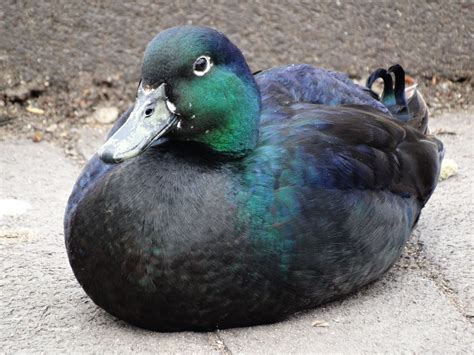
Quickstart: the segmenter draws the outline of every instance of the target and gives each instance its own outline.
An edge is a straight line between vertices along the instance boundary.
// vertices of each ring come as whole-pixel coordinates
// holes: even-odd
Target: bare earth
[[[474,341],[473,236],[474,136],[471,110],[446,113],[432,120],[431,129],[439,133],[447,148],[446,158],[454,159],[460,167],[456,175],[440,183],[433,197],[425,209],[420,222],[401,260],[382,280],[343,300],[297,315],[286,321],[272,325],[218,331],[210,333],[155,333],[132,327],[114,318],[95,306],[78,285],[69,266],[63,242],[62,218],[67,198],[80,169],[80,165],[67,157],[62,150],[45,141],[38,143],[8,135],[0,140],[0,213],[8,214],[0,218],[0,350],[6,353],[22,351],[35,352],[117,352],[226,353],[297,353],[320,352],[368,353],[379,352],[424,352],[428,351],[472,353]],[[87,156],[101,143],[97,128],[83,127],[77,149]],[[32,208],[21,211],[21,205],[13,217],[4,199],[16,199],[28,203]],[[316,320],[321,326],[311,326]]]

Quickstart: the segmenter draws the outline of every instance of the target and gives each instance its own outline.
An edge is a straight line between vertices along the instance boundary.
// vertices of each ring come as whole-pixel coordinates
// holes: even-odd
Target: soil
[[[74,156],[79,129],[85,124],[94,126],[93,112],[99,107],[113,107],[123,111],[132,103],[139,78],[141,60],[146,43],[163,28],[179,25],[201,25],[213,27],[225,33],[243,51],[253,71],[291,63],[306,63],[346,72],[352,79],[361,80],[376,68],[399,63],[416,79],[433,115],[473,106],[473,43],[474,3],[470,1],[431,1],[422,3],[406,0],[371,3],[362,1],[295,3],[262,3],[228,2],[210,3],[200,0],[184,5],[174,2],[145,0],[137,3],[83,1],[65,3],[29,1],[5,1],[0,12],[0,22],[5,29],[0,38],[0,135],[14,134],[35,141],[49,141],[62,147],[68,155]]]

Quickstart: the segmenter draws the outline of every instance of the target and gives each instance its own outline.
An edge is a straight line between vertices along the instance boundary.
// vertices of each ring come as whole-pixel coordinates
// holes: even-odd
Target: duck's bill
[[[158,88],[147,90],[140,85],[138,90],[136,102],[133,109],[125,123],[113,134],[99,150],[98,155],[105,163],[118,163],[137,156],[145,151],[151,144],[174,128],[177,119],[174,113],[169,110],[166,100],[165,89],[165,84],[161,84]]]

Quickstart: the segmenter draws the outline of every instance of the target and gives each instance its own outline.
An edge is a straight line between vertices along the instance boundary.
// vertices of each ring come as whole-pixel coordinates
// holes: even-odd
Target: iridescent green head
[[[160,137],[178,140],[200,142],[221,153],[237,156],[245,155],[255,147],[257,141],[260,110],[260,94],[251,72],[240,50],[222,34],[210,28],[189,26],[171,28],[162,32],[151,41],[146,49],[142,69],[142,76],[134,108],[127,121],[104,145],[98,153],[105,162],[119,162],[139,154]]]

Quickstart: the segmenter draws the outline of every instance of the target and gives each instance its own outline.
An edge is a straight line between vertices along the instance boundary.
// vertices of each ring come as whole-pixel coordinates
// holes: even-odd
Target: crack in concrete
[[[208,340],[210,345],[220,353],[224,355],[232,355],[232,352],[226,344],[222,337],[220,336],[219,331],[219,330],[214,331],[216,332],[209,332],[208,335]]]
[[[421,270],[422,276],[431,279],[437,288],[466,320],[472,324],[474,324],[474,315],[470,314],[467,308],[467,306],[459,296],[458,292],[449,285],[450,283],[449,279],[445,276],[437,263],[431,260],[428,254],[427,255],[425,244],[422,242],[421,237],[422,231],[417,230],[410,237],[411,241],[407,245],[406,250],[412,248],[411,252],[408,252],[413,259],[411,263],[418,269]]]

